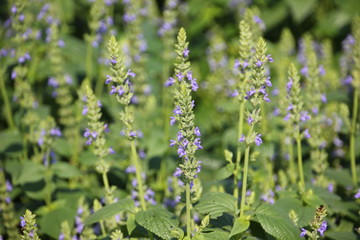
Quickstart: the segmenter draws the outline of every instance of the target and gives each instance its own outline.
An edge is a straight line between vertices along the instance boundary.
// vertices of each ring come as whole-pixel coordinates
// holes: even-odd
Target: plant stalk
[[[243,176],[242,193],[241,197],[240,214],[240,218],[243,218],[244,216],[245,201],[247,185],[248,166],[249,162],[249,158],[250,146],[247,146],[245,152],[245,156],[243,172]]]
[[[237,200],[238,202],[239,192],[239,179],[238,174],[239,176],[241,157],[241,149],[239,141],[238,143],[237,149],[236,162],[234,176],[234,190],[233,195]],[[238,131],[238,137],[237,141],[239,140],[243,133],[243,125],[244,113],[245,101],[242,101],[240,105],[239,112]]]
[[[5,90],[4,76],[3,78],[4,74],[3,75],[4,70],[0,71],[0,86],[2,97],[4,101],[4,105],[6,120],[10,129],[15,129],[15,127],[13,119],[11,110],[11,106],[9,100],[6,89]]]
[[[131,150],[133,163],[136,169],[136,177],[138,185],[139,195],[141,206],[143,211],[146,211],[146,205],[144,197],[144,192],[142,180],[141,175],[141,167],[139,163],[134,140],[131,140]]]
[[[298,164],[298,168],[300,180],[300,185],[303,190],[305,186],[305,184],[303,171],[302,156],[302,152],[301,141],[300,132],[298,128],[297,132],[298,131],[296,138],[297,146]]]
[[[358,89],[354,89],[353,104],[353,111],[350,134],[350,158],[351,168],[352,180],[355,187],[357,187],[358,183],[358,181],[356,169],[356,161],[355,150],[356,130],[356,124],[358,112],[358,105],[359,99]]]
[[[190,239],[191,233],[191,214],[190,207],[191,209],[190,188],[190,183],[187,183],[186,186],[186,216],[187,222],[187,235],[188,239]]]

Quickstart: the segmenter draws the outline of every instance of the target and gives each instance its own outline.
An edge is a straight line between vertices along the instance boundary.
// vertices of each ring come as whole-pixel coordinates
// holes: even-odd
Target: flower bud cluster
[[[37,234],[37,228],[36,219],[36,215],[31,212],[31,211],[27,209],[24,215],[20,217],[20,226],[22,231],[21,240],[40,240],[39,236]]]

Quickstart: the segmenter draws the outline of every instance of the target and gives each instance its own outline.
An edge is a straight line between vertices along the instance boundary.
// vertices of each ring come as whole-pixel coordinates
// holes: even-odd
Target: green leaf
[[[275,206],[282,210],[283,212],[289,216],[290,211],[294,210],[298,218],[297,224],[295,224],[299,227],[302,227],[309,224],[309,223],[312,219],[314,217],[315,211],[315,207],[303,206],[303,203],[299,200],[294,198],[286,197],[285,198],[281,198],[273,205]]]
[[[1,141],[0,148],[0,153],[13,153],[21,151],[23,147],[22,144],[22,138],[19,132],[15,130],[6,130],[0,132],[0,137]]]
[[[74,177],[82,175],[81,174],[81,172],[75,167],[68,163],[62,162],[56,162],[55,164],[51,165],[51,169],[53,170],[54,174],[61,178],[65,178],[65,179]]]
[[[160,207],[153,207],[153,208],[146,210],[148,211],[144,211],[138,212],[135,216],[136,222],[143,227],[149,231],[164,239],[169,240],[172,238],[171,231],[176,228],[178,228],[179,222],[177,218],[171,213],[165,209],[164,209]]]
[[[229,238],[245,231],[249,228],[250,224],[250,221],[238,218],[237,218],[234,223],[233,227],[229,236]]]
[[[295,0],[287,0],[287,2],[290,8],[292,15],[297,23],[299,23],[305,19],[311,12],[314,8],[315,3],[316,5],[316,0],[303,0],[299,1]]]
[[[41,180],[44,179],[46,170],[46,167],[45,167],[39,163],[29,162],[31,161],[26,161],[23,165],[21,171],[20,175],[19,176],[17,180],[16,178],[15,184],[22,184],[36,182]]]
[[[132,199],[124,199],[114,203],[106,206],[97,211],[86,219],[84,223],[86,225],[92,224],[112,217],[117,214],[123,211],[128,211],[133,212],[134,210],[134,203]]]
[[[354,233],[350,232],[326,232],[325,235],[326,237],[336,240],[340,239],[343,240],[356,240],[358,239],[356,235]]]
[[[208,233],[202,233],[202,237],[203,235],[206,240],[220,240],[229,239],[229,234],[228,232],[216,230],[217,231],[215,231]]]
[[[134,230],[136,227],[135,218],[135,214],[130,213],[129,215],[128,213],[128,218],[126,223],[126,227],[129,234],[130,236],[131,234]]]
[[[228,213],[235,214],[236,212],[236,200],[233,196],[226,193],[215,192],[211,192],[206,194],[201,198],[199,202],[195,207],[196,210],[203,214],[209,214],[211,218],[216,218],[220,216],[225,212],[230,212]]]
[[[72,147],[68,141],[66,139],[62,138],[57,138],[54,143],[53,146],[55,152],[62,156],[69,157],[71,157],[73,153]]]
[[[287,214],[277,207],[272,205],[267,204],[263,204],[258,208],[255,213],[262,227],[266,232],[275,237],[282,240],[290,240],[288,239],[296,240],[300,240],[300,230],[294,224]]]
[[[229,177],[233,174],[235,165],[233,164],[227,164],[227,165],[219,169],[216,173],[216,178],[217,180],[221,180],[225,179]]]

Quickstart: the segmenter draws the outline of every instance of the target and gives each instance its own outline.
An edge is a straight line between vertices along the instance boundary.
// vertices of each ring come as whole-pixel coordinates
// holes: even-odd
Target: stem
[[[351,168],[352,178],[354,186],[357,186],[358,182],[357,174],[356,169],[355,148],[355,144],[356,136],[355,137],[356,131],[356,123],[358,112],[358,100],[359,102],[358,95],[358,90],[356,89],[354,89],[353,104],[353,111],[351,128],[350,132],[351,136],[350,137],[350,156]]]
[[[292,143],[291,142],[288,146],[289,154],[289,170],[290,170],[289,172],[291,183],[294,184],[296,183],[295,166],[294,162],[294,158],[293,156],[294,152]]]
[[[305,184],[303,170],[302,158],[301,141],[299,129],[298,128],[298,133],[296,138],[297,146],[298,164],[298,168],[300,180],[300,185],[303,190],[305,186]]]
[[[236,162],[234,174],[234,190],[233,195],[237,200],[238,202],[239,190],[239,180],[240,180],[238,176],[240,170],[241,154],[241,150],[240,143],[238,143],[237,150]],[[238,139],[236,140],[239,140],[242,135],[243,131],[243,125],[244,113],[245,101],[242,101],[240,105],[239,112],[238,131]]]
[[[190,240],[191,232],[191,214],[190,210],[191,206],[190,197],[190,183],[187,183],[186,186],[186,208],[187,230],[187,236]]]
[[[51,189],[51,185],[52,173],[49,167],[50,165],[49,159],[50,155],[50,149],[47,149],[45,154],[45,158],[48,163],[45,179],[46,185],[46,190],[45,201],[47,206],[50,206],[52,200],[51,199],[51,194],[52,196]]]
[[[11,129],[15,129],[15,125],[14,124],[11,110],[11,106],[8,97],[7,92],[5,88],[4,77],[3,71],[4,70],[0,71],[0,86],[2,97],[4,101],[5,114],[8,125],[10,128]]]
[[[240,212],[240,218],[243,218],[245,203],[246,192],[247,184],[247,178],[248,170],[249,158],[250,146],[247,146],[245,152],[245,156],[243,172],[244,172],[243,175],[242,193],[241,199]]]
[[[102,219],[99,223],[100,223],[100,226],[103,238],[104,236],[105,238],[107,234],[105,229],[104,222]]]
[[[108,173],[104,172],[102,173],[102,177],[105,189],[107,194],[110,192],[109,182],[108,179],[107,174]]]
[[[141,167],[138,161],[138,159],[135,144],[134,140],[131,140],[131,150],[133,163],[136,169],[136,177],[138,185],[139,192],[139,196],[141,205],[143,211],[146,211],[146,205],[144,197],[144,192],[141,175]]]
[[[93,49],[91,43],[89,42],[87,46],[86,59],[86,75],[89,80],[89,81],[91,85],[92,79],[92,61]]]

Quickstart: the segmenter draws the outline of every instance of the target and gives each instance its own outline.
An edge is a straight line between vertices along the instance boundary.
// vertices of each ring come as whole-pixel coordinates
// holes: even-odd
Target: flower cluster
[[[178,148],[177,152],[179,157],[183,159],[183,163],[180,165],[176,175],[182,178],[187,183],[193,184],[193,182],[201,168],[200,166],[200,162],[196,160],[195,155],[196,150],[202,149],[200,136],[201,136],[199,128],[194,126],[194,115],[193,110],[195,103],[191,96],[191,92],[198,90],[198,85],[195,78],[193,78],[190,68],[190,64],[187,60],[189,56],[188,42],[186,42],[186,34],[185,29],[181,28],[177,37],[178,43],[175,45],[178,62],[174,64],[175,66],[175,77],[169,79],[166,85],[170,86],[175,85],[175,102],[174,116],[171,117],[170,122],[171,125],[177,123],[179,129],[176,140],[170,140],[170,146],[175,146],[176,144]]]
[[[20,216],[20,225],[22,229],[22,234],[21,239],[24,240],[40,240],[39,236],[37,234],[37,226],[35,218],[36,217],[31,211],[27,209],[25,212],[26,213],[22,216]]]
[[[172,33],[176,24],[177,21],[176,16],[176,8],[178,7],[179,3],[179,1],[177,0],[167,0],[165,4],[165,9],[163,15],[163,20],[161,23],[161,25],[158,31],[158,34],[161,36],[168,34],[172,35]]]
[[[300,236],[302,237],[309,236],[311,240],[312,239],[318,239],[320,234],[320,236],[324,236],[324,233],[327,229],[327,222],[325,219],[327,215],[327,211],[325,207],[322,205],[320,205],[317,209],[315,213],[314,219],[312,220],[310,224],[312,231],[306,230],[305,228],[301,228],[301,231]]]

